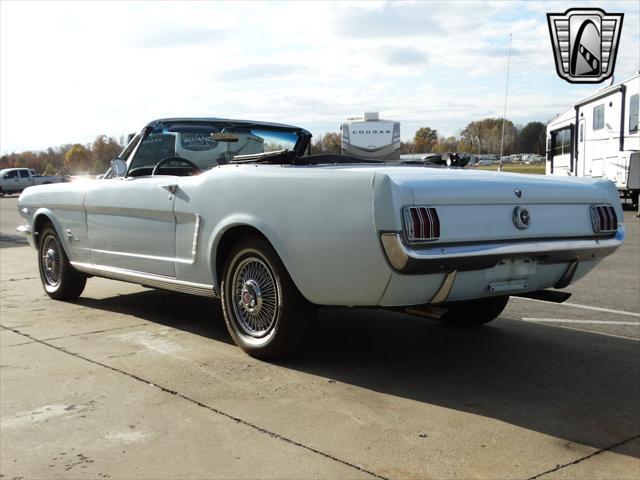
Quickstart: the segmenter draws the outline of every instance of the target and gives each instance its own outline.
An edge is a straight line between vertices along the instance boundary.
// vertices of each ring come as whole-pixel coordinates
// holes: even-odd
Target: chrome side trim
[[[213,285],[203,284],[184,281],[165,276],[145,273],[121,268],[77,262],[71,261],[71,265],[79,271],[92,275],[139,284],[145,286],[170,290],[179,292],[215,298],[217,294]]]
[[[91,249],[92,252],[117,256],[128,257],[140,258],[150,260],[168,262],[187,263],[191,263],[191,259],[183,259],[172,257],[157,256],[153,255],[131,253],[127,252],[112,251],[99,249]]]
[[[432,304],[438,304],[444,302],[447,298],[454,284],[457,273],[457,270],[454,270],[446,275],[440,287],[429,303]]]
[[[197,258],[197,252],[199,233],[200,228],[201,218],[198,214],[195,214],[195,221],[194,232],[191,255],[190,264],[194,264]]]
[[[424,274],[440,272],[479,270],[493,267],[500,261],[507,258],[517,258],[521,257],[538,259],[542,263],[560,263],[601,259],[612,253],[621,245],[625,235],[625,226],[620,224],[615,237],[587,239],[568,239],[506,242],[495,242],[480,244],[455,245],[420,247],[411,247],[404,244],[400,233],[382,233],[381,242],[389,263],[398,272],[408,274]]]

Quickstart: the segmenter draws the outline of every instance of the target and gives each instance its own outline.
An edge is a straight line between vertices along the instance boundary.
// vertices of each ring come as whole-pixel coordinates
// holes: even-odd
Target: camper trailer
[[[640,74],[628,80],[600,89],[592,95],[579,101],[551,120],[547,126],[547,151],[546,174],[607,178],[615,183],[623,198],[631,198],[634,205],[637,206],[640,187],[640,135],[638,127],[640,84]]]
[[[365,159],[380,160],[400,160],[400,122],[379,119],[379,112],[365,112],[363,117],[348,118],[346,122],[341,125],[342,142],[342,150],[343,154]]]

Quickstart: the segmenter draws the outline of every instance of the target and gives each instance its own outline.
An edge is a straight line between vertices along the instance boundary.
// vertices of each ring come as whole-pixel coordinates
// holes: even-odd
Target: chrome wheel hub
[[[50,248],[45,254],[44,263],[45,261],[45,268],[50,272],[52,271],[55,265],[56,252],[54,250]]]
[[[250,257],[241,261],[235,270],[232,281],[233,289],[233,308],[238,325],[244,334],[257,338],[263,337],[269,333],[275,324],[279,309],[279,289],[271,270],[264,261],[256,257]]]
[[[248,312],[252,314],[256,314],[260,311],[262,304],[262,294],[259,286],[257,282],[251,279],[246,281],[243,288],[241,293],[242,297],[243,306]]]
[[[48,236],[42,241],[44,242],[42,250],[41,259],[42,272],[46,283],[52,286],[56,286],[60,282],[61,268],[60,248],[57,239],[53,236]]]

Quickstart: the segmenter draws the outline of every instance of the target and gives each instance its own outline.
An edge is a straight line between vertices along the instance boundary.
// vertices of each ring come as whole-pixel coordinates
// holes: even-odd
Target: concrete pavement
[[[588,278],[571,287],[573,306],[553,305],[514,298],[501,318],[484,328],[464,330],[384,311],[325,310],[319,314],[313,346],[303,356],[276,364],[253,360],[230,343],[217,301],[93,278],[77,303],[52,302],[43,292],[37,274],[35,251],[14,242],[3,242],[0,251],[0,472],[4,478],[481,478],[640,478],[640,307],[638,303],[638,223],[629,218],[630,234],[627,244]],[[5,229],[12,199],[1,199],[1,234]]]

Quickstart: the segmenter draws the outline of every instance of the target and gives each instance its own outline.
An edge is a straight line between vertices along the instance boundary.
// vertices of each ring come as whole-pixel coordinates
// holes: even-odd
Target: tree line
[[[417,130],[412,141],[401,142],[401,154],[456,152],[478,154],[499,154],[502,138],[503,118],[488,118],[482,120],[472,121],[457,135],[446,137],[438,134],[437,130],[427,127],[422,127]],[[531,122],[523,126],[517,126],[507,119],[504,123],[504,145],[502,150],[505,155],[521,153],[529,153],[544,155],[546,150],[546,126],[540,122]],[[328,132],[314,140],[311,149],[312,153],[339,153],[341,149],[341,134],[336,132]]]
[[[90,144],[67,144],[48,148],[43,151],[27,151],[2,155],[0,159],[0,168],[23,167],[31,168],[37,172],[51,175],[92,174],[104,173],[108,169],[110,161],[118,155],[124,147],[124,138],[117,139],[104,135],[100,135]],[[471,122],[457,135],[446,137],[438,134],[437,130],[427,127],[422,127],[417,130],[412,141],[401,142],[401,154],[422,153],[441,153],[452,152],[482,154],[499,154],[502,132],[502,118],[488,118]],[[523,126],[516,126],[509,120],[505,120],[503,154],[528,153],[544,155],[546,148],[546,126],[540,122],[531,122]],[[328,132],[312,141],[311,153],[341,153],[341,134],[337,132]]]
[[[99,135],[91,144],[66,144],[54,147],[50,147],[43,151],[27,151],[7,154],[0,156],[0,169],[16,167],[30,168],[39,173],[50,175],[95,174],[105,173],[109,166],[110,162],[123,150],[124,138],[117,139],[104,135]]]

